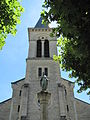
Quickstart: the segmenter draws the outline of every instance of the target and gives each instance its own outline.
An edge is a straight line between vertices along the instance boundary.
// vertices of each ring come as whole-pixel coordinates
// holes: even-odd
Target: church
[[[74,91],[73,93],[74,86],[73,82],[71,82],[62,78],[61,79],[59,63],[54,61],[53,58],[53,54],[57,55],[57,48],[56,46],[57,40],[56,36],[52,37],[50,37],[50,33],[52,32],[52,28],[49,28],[48,25],[43,25],[42,23],[42,19],[40,18],[34,28],[28,28],[29,43],[29,47],[28,56],[26,60],[26,73],[25,78],[19,80],[11,83],[13,92],[12,94],[12,98],[9,99],[0,103],[0,120],[90,120],[90,104],[89,104],[74,97]],[[41,84],[40,86],[40,81],[43,77],[43,73],[45,75],[48,83],[47,88],[43,90]]]

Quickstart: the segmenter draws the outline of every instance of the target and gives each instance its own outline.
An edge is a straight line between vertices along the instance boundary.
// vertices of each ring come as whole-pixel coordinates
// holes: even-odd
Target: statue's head
[[[43,71],[43,77],[46,78],[47,77]]]
[[[42,76],[45,78],[46,78],[46,75]]]

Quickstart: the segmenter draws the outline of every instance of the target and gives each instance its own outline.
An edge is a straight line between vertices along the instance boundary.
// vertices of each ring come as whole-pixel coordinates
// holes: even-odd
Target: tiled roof
[[[35,24],[35,28],[49,28],[47,24],[46,25],[42,24],[42,18],[40,17],[36,25]]]

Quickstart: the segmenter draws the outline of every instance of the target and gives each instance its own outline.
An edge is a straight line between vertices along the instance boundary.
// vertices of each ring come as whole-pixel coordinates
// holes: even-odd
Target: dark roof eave
[[[18,82],[22,82],[20,81],[25,80],[25,78],[23,78],[14,82],[11,82],[11,84],[16,84]]]
[[[74,84],[76,82],[73,82],[64,78],[62,78],[62,79],[71,83]]]
[[[87,104],[90,105],[90,103],[89,103],[78,98],[74,97],[75,99],[79,101]]]
[[[1,104],[2,104],[12,99],[13,98],[10,98],[1,102],[0,103]]]

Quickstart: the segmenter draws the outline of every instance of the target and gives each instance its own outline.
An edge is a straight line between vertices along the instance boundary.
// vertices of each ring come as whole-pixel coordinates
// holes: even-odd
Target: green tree
[[[17,0],[0,0],[0,49],[2,49],[2,47],[3,47],[5,43],[5,39],[10,32],[11,34],[15,35],[17,30],[16,29],[16,25],[20,23],[20,18],[21,14],[24,10],[22,6],[21,6],[19,1]]]
[[[76,79],[76,81],[80,87],[78,91],[79,92],[81,92],[90,88],[90,1],[88,0],[45,0],[43,5],[44,9],[41,13],[41,17],[42,16],[44,20],[43,22],[46,23],[52,23],[50,22],[55,21],[57,22],[57,26],[54,30],[53,28],[53,32],[58,38],[58,46],[60,46],[60,52],[59,56],[55,56],[54,54],[54,59],[59,61],[61,65],[62,70],[70,71],[69,77],[75,77]],[[90,91],[87,93],[90,94]]]

